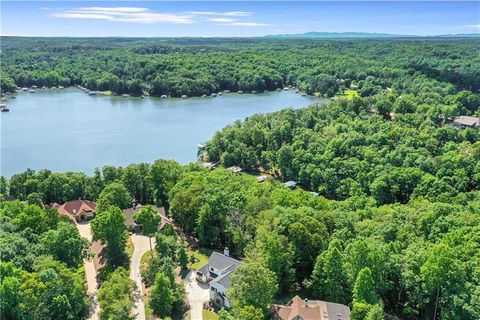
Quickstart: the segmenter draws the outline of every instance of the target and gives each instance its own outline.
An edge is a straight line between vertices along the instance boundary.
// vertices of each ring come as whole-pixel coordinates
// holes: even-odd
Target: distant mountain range
[[[296,39],[294,38],[303,39],[381,39],[404,38],[480,38],[480,33],[464,34],[431,35],[426,36],[412,35],[405,35],[382,33],[375,33],[353,32],[308,32],[301,34],[288,34],[268,35],[264,37],[269,38],[289,38]]]

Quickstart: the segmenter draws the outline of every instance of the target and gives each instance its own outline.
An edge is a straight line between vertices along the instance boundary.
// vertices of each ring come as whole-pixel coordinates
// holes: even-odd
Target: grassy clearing
[[[126,248],[126,252],[127,252],[129,258],[131,258],[133,254],[134,250],[134,246],[132,241],[130,237],[128,237]]]
[[[152,249],[147,251],[142,255],[141,260],[141,264],[144,264],[147,260],[148,259],[150,258],[152,254],[155,255],[155,249]]]
[[[219,318],[217,314],[215,312],[207,310],[203,310],[202,312],[202,316],[203,320],[218,320]]]
[[[208,263],[208,258],[212,252],[212,250],[208,249],[201,248],[197,250],[188,250],[187,253],[189,259],[188,268],[191,270],[197,270],[199,269]],[[195,259],[194,263],[191,262],[191,256],[193,255]]]
[[[354,97],[359,97],[359,95],[358,91],[354,90],[345,90],[343,94],[342,93],[341,97],[351,100],[350,99],[356,98]]]

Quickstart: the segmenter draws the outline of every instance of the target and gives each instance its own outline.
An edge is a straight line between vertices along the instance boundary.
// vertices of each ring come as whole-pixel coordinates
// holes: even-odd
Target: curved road
[[[93,298],[92,301],[93,303],[91,313],[89,319],[92,320],[99,320],[99,305],[96,296],[98,285],[96,275],[96,271],[94,266],[93,259],[89,260],[85,260],[84,263],[85,270],[87,281],[88,294]],[[91,228],[89,222],[82,222],[80,223],[76,223],[77,228],[81,236],[87,239],[91,243],[92,239]]]
[[[134,308],[133,312],[136,316],[136,320],[145,320],[145,314],[144,297],[143,286],[140,269],[141,262],[141,258],[145,252],[150,251],[149,238],[143,235],[139,234],[132,234],[131,239],[134,246],[134,251],[130,263],[130,278],[136,283],[139,293],[139,297],[136,302]],[[152,248],[154,248],[156,239],[152,238]]]

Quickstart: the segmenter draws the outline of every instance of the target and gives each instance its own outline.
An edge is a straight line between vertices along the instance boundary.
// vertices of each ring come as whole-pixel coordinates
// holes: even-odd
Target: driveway
[[[133,254],[131,258],[130,265],[130,278],[136,283],[139,293],[138,298],[135,304],[133,312],[136,316],[136,320],[145,320],[145,314],[144,297],[143,286],[140,269],[141,262],[141,258],[145,252],[150,251],[149,238],[143,235],[139,234],[132,234],[131,238],[134,248]],[[152,248],[154,248],[156,239],[152,238]]]
[[[93,259],[89,260],[84,260],[84,264],[87,281],[87,290],[88,294],[92,297],[92,308],[91,313],[89,319],[92,320],[99,320],[99,305],[96,296],[98,285],[96,275],[96,271],[94,266]],[[85,238],[90,242],[92,241],[92,237],[90,224],[87,222],[76,223],[77,228],[81,236]]]
[[[190,307],[190,314],[191,320],[202,320],[203,303],[209,301],[210,299],[209,287],[208,284],[201,283],[196,280],[194,271],[190,271],[187,275],[185,279],[185,291],[186,291]]]

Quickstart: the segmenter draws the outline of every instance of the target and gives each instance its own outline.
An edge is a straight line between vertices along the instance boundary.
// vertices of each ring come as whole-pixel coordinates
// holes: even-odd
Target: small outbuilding
[[[242,170],[243,169],[237,166],[232,166],[226,169],[234,173],[240,173]]]
[[[266,175],[261,175],[257,177],[256,178],[257,182],[261,183],[262,182],[266,181],[268,178]]]
[[[297,184],[297,182],[295,181],[288,181],[284,183],[284,187],[286,187],[292,189],[296,188]]]
[[[480,119],[479,117],[467,116],[458,116],[452,121],[451,125],[461,128],[471,128],[478,129],[480,125]]]

